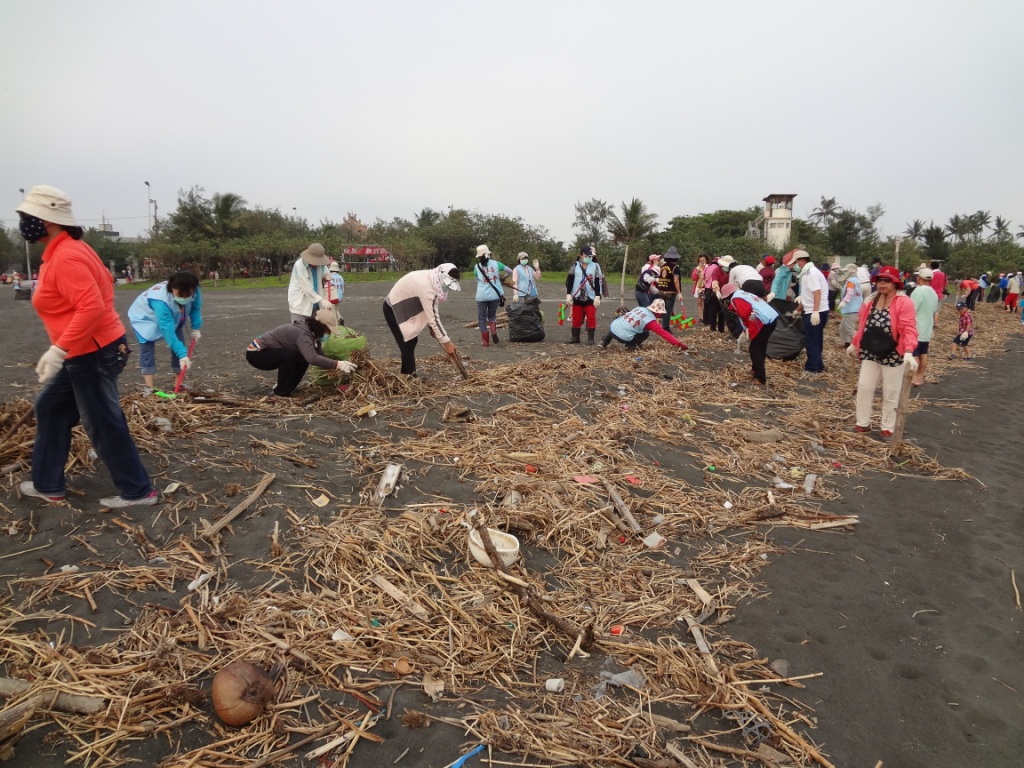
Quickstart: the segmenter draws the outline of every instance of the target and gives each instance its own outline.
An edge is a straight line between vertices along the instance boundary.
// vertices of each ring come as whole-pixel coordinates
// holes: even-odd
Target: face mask
[[[812,266],[810,262],[807,262],[803,267],[799,269],[798,277],[802,277],[807,274],[810,270],[811,266]]]
[[[20,217],[19,230],[24,239],[30,243],[35,243],[48,234],[44,221],[34,216],[25,214]]]
[[[480,257],[479,262],[481,266],[484,266],[488,263],[489,259],[487,255]]]
[[[520,259],[519,263],[524,266],[527,265],[529,260],[527,259]]]
[[[458,292],[461,290],[460,285],[457,279],[452,277],[449,275],[442,275],[442,284],[446,290]]]
[[[582,259],[583,264],[586,265],[590,265],[592,262],[592,257],[588,256],[584,256]]]
[[[174,296],[173,299],[179,306],[183,306],[187,304],[191,299],[191,297],[184,297]]]

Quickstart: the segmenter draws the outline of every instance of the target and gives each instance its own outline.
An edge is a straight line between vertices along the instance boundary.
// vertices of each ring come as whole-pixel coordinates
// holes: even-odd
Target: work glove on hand
[[[594,300],[594,304],[595,308],[599,308],[601,301],[601,297],[599,296],[595,296]]]
[[[192,366],[192,362],[188,356],[184,356],[179,359],[180,371],[188,371]]]
[[[356,370],[358,367],[357,365],[349,361],[339,360],[337,362],[336,369],[342,372],[346,373],[350,373]]]
[[[821,320],[819,312],[816,311],[811,313],[810,322],[812,326],[816,326],[820,325]]]
[[[565,301],[566,305],[571,305],[573,301],[572,296],[571,294],[566,294]]]
[[[771,303],[775,298],[775,294],[770,292],[769,292],[766,297],[766,302]]]
[[[965,332],[959,335],[958,338],[961,341],[966,341],[969,335]]]
[[[798,306],[798,307],[791,312],[790,316],[795,319],[800,319],[802,316],[802,308]]]
[[[193,329],[191,332],[191,338],[198,342],[201,338],[201,331],[197,329]]]
[[[59,372],[67,355],[66,351],[55,345],[51,345],[49,349],[42,355],[37,364],[36,370],[39,383],[44,384]]]
[[[456,348],[453,342],[449,340],[449,341],[443,343],[442,347],[446,353],[450,356],[454,356],[456,353]]]
[[[906,366],[908,366],[911,372],[916,372],[918,368],[918,363],[917,359],[913,356],[912,352],[906,352],[903,356],[903,361]]]
[[[851,344],[845,350],[847,355],[854,359],[857,359],[859,351],[856,347]]]

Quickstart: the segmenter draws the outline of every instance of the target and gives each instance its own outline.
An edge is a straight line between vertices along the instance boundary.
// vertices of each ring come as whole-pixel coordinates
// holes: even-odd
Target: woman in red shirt
[[[66,489],[64,470],[70,449],[72,428],[80,421],[96,452],[109,470],[119,495],[100,499],[102,507],[114,508],[157,504],[158,498],[133,441],[118,397],[117,378],[125,366],[130,353],[124,327],[114,307],[112,278],[95,252],[82,240],[83,232],[73,217],[70,198],[57,188],[42,185],[33,187],[18,208],[21,235],[30,243],[43,242],[46,246],[32,301],[52,343],[35,368],[42,387],[35,399],[36,434],[32,458],[32,480],[20,483],[20,493],[55,503],[64,500]]]

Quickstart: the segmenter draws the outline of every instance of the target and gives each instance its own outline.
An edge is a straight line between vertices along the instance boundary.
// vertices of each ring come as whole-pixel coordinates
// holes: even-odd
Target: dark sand
[[[944,481],[889,473],[851,476],[839,502],[822,504],[826,512],[859,514],[862,522],[853,532],[816,532],[780,527],[770,537],[787,551],[760,574],[771,595],[740,606],[726,632],[753,645],[769,659],[787,659],[791,675],[824,673],[786,694],[813,707],[817,730],[804,729],[836,766],[959,768],[965,766],[1007,767],[1024,765],[1024,643],[1020,632],[1024,615],[1015,609],[1010,569],[1024,586],[1024,512],[1020,484],[1024,468],[1019,391],[1024,335],[1016,335],[1003,353],[961,368],[943,381],[914,390],[914,396],[934,402],[911,418],[907,434],[945,466],[962,466],[976,481]],[[287,320],[282,290],[209,291],[203,340],[197,356],[196,382],[253,397],[269,392],[270,379],[245,367],[241,352],[247,339]],[[94,474],[75,477],[71,485],[82,492],[74,511],[17,498],[9,483],[0,510],[0,526],[31,523],[35,533],[0,537],[0,578],[6,580],[47,570],[33,547],[52,542],[43,554],[57,565],[89,557],[70,535],[82,532],[96,513],[95,498],[112,490],[102,468]],[[546,285],[549,340],[541,345],[507,345],[482,351],[476,330],[461,327],[476,316],[471,294],[458,295],[444,307],[447,328],[463,352],[474,362],[519,363],[520,373],[536,355],[589,355],[593,350],[561,346],[569,328],[555,325],[559,287]],[[459,730],[436,724],[425,732],[406,729],[396,718],[373,731],[388,740],[381,746],[361,744],[349,764],[356,766],[388,765],[409,747],[399,766],[446,766],[460,754],[465,739]],[[0,400],[30,396],[35,390],[34,363],[48,343],[28,302],[17,302],[0,294],[0,323],[7,329],[0,371]],[[379,311],[385,284],[351,285],[343,307],[349,324],[367,334],[376,358],[393,356],[393,344]],[[64,763],[69,745],[48,743],[53,727],[39,719],[18,746],[11,768],[55,768]],[[191,465],[189,455],[144,456],[161,488],[168,480],[188,478],[197,488],[213,494],[226,481]],[[58,596],[50,606],[120,630],[131,610],[105,594],[95,615],[81,601]],[[226,546],[239,561],[251,551],[265,552],[267,519],[238,527]],[[189,744],[188,729],[131,749],[142,764],[153,764]],[[108,641],[109,633],[40,624],[42,631],[82,646]],[[124,542],[117,528],[90,529],[89,544],[108,556]],[[362,482],[333,468],[324,471],[338,496],[355,495]],[[406,688],[396,698],[396,708],[423,704]],[[122,393],[131,392],[139,378],[131,368],[122,376]],[[165,350],[160,350],[161,386],[170,387]],[[165,520],[146,529],[154,540],[170,531]],[[135,292],[118,292],[117,303],[123,315]],[[614,301],[602,309],[599,335],[607,326]],[[145,598],[176,607],[177,594]],[[420,341],[421,356],[436,352],[426,334]],[[714,359],[732,364],[731,353],[720,348]],[[692,331],[686,339],[700,346],[701,334]],[[295,470],[294,479],[309,478],[309,470]],[[149,515],[137,512],[133,519],[144,524]]]

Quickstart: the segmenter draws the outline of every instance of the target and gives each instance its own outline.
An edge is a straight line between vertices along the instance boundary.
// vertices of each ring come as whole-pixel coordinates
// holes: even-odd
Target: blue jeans
[[[491,301],[477,301],[478,313],[478,325],[481,333],[487,333],[489,329],[487,324],[496,322],[496,316],[499,303],[498,299]]]
[[[635,289],[635,298],[638,307],[649,307],[655,297],[646,291],[643,291],[639,289]]]
[[[125,337],[116,341],[94,352],[66,359],[61,370],[42,387],[35,400],[36,436],[32,457],[32,482],[37,490],[47,495],[60,496],[66,493],[64,471],[72,441],[72,428],[80,421],[98,456],[106,465],[120,496],[125,499],[139,499],[154,490],[149,476],[141,461],[119,401],[117,378],[124,368],[130,351]]]
[[[802,316],[803,320],[803,330],[805,339],[807,358],[804,369],[809,372],[822,372],[826,370],[822,357],[824,341],[824,330],[828,322],[829,314],[827,310],[819,312],[820,322],[818,326],[812,326],[811,321],[811,313],[804,312]]]
[[[140,349],[139,359],[140,373],[143,375],[154,375],[157,371],[155,353],[156,341],[145,341],[139,339]],[[179,357],[171,350],[171,369],[176,374],[180,372]],[[185,326],[183,325],[177,329],[176,334],[179,340],[188,348],[188,346],[185,342]]]

